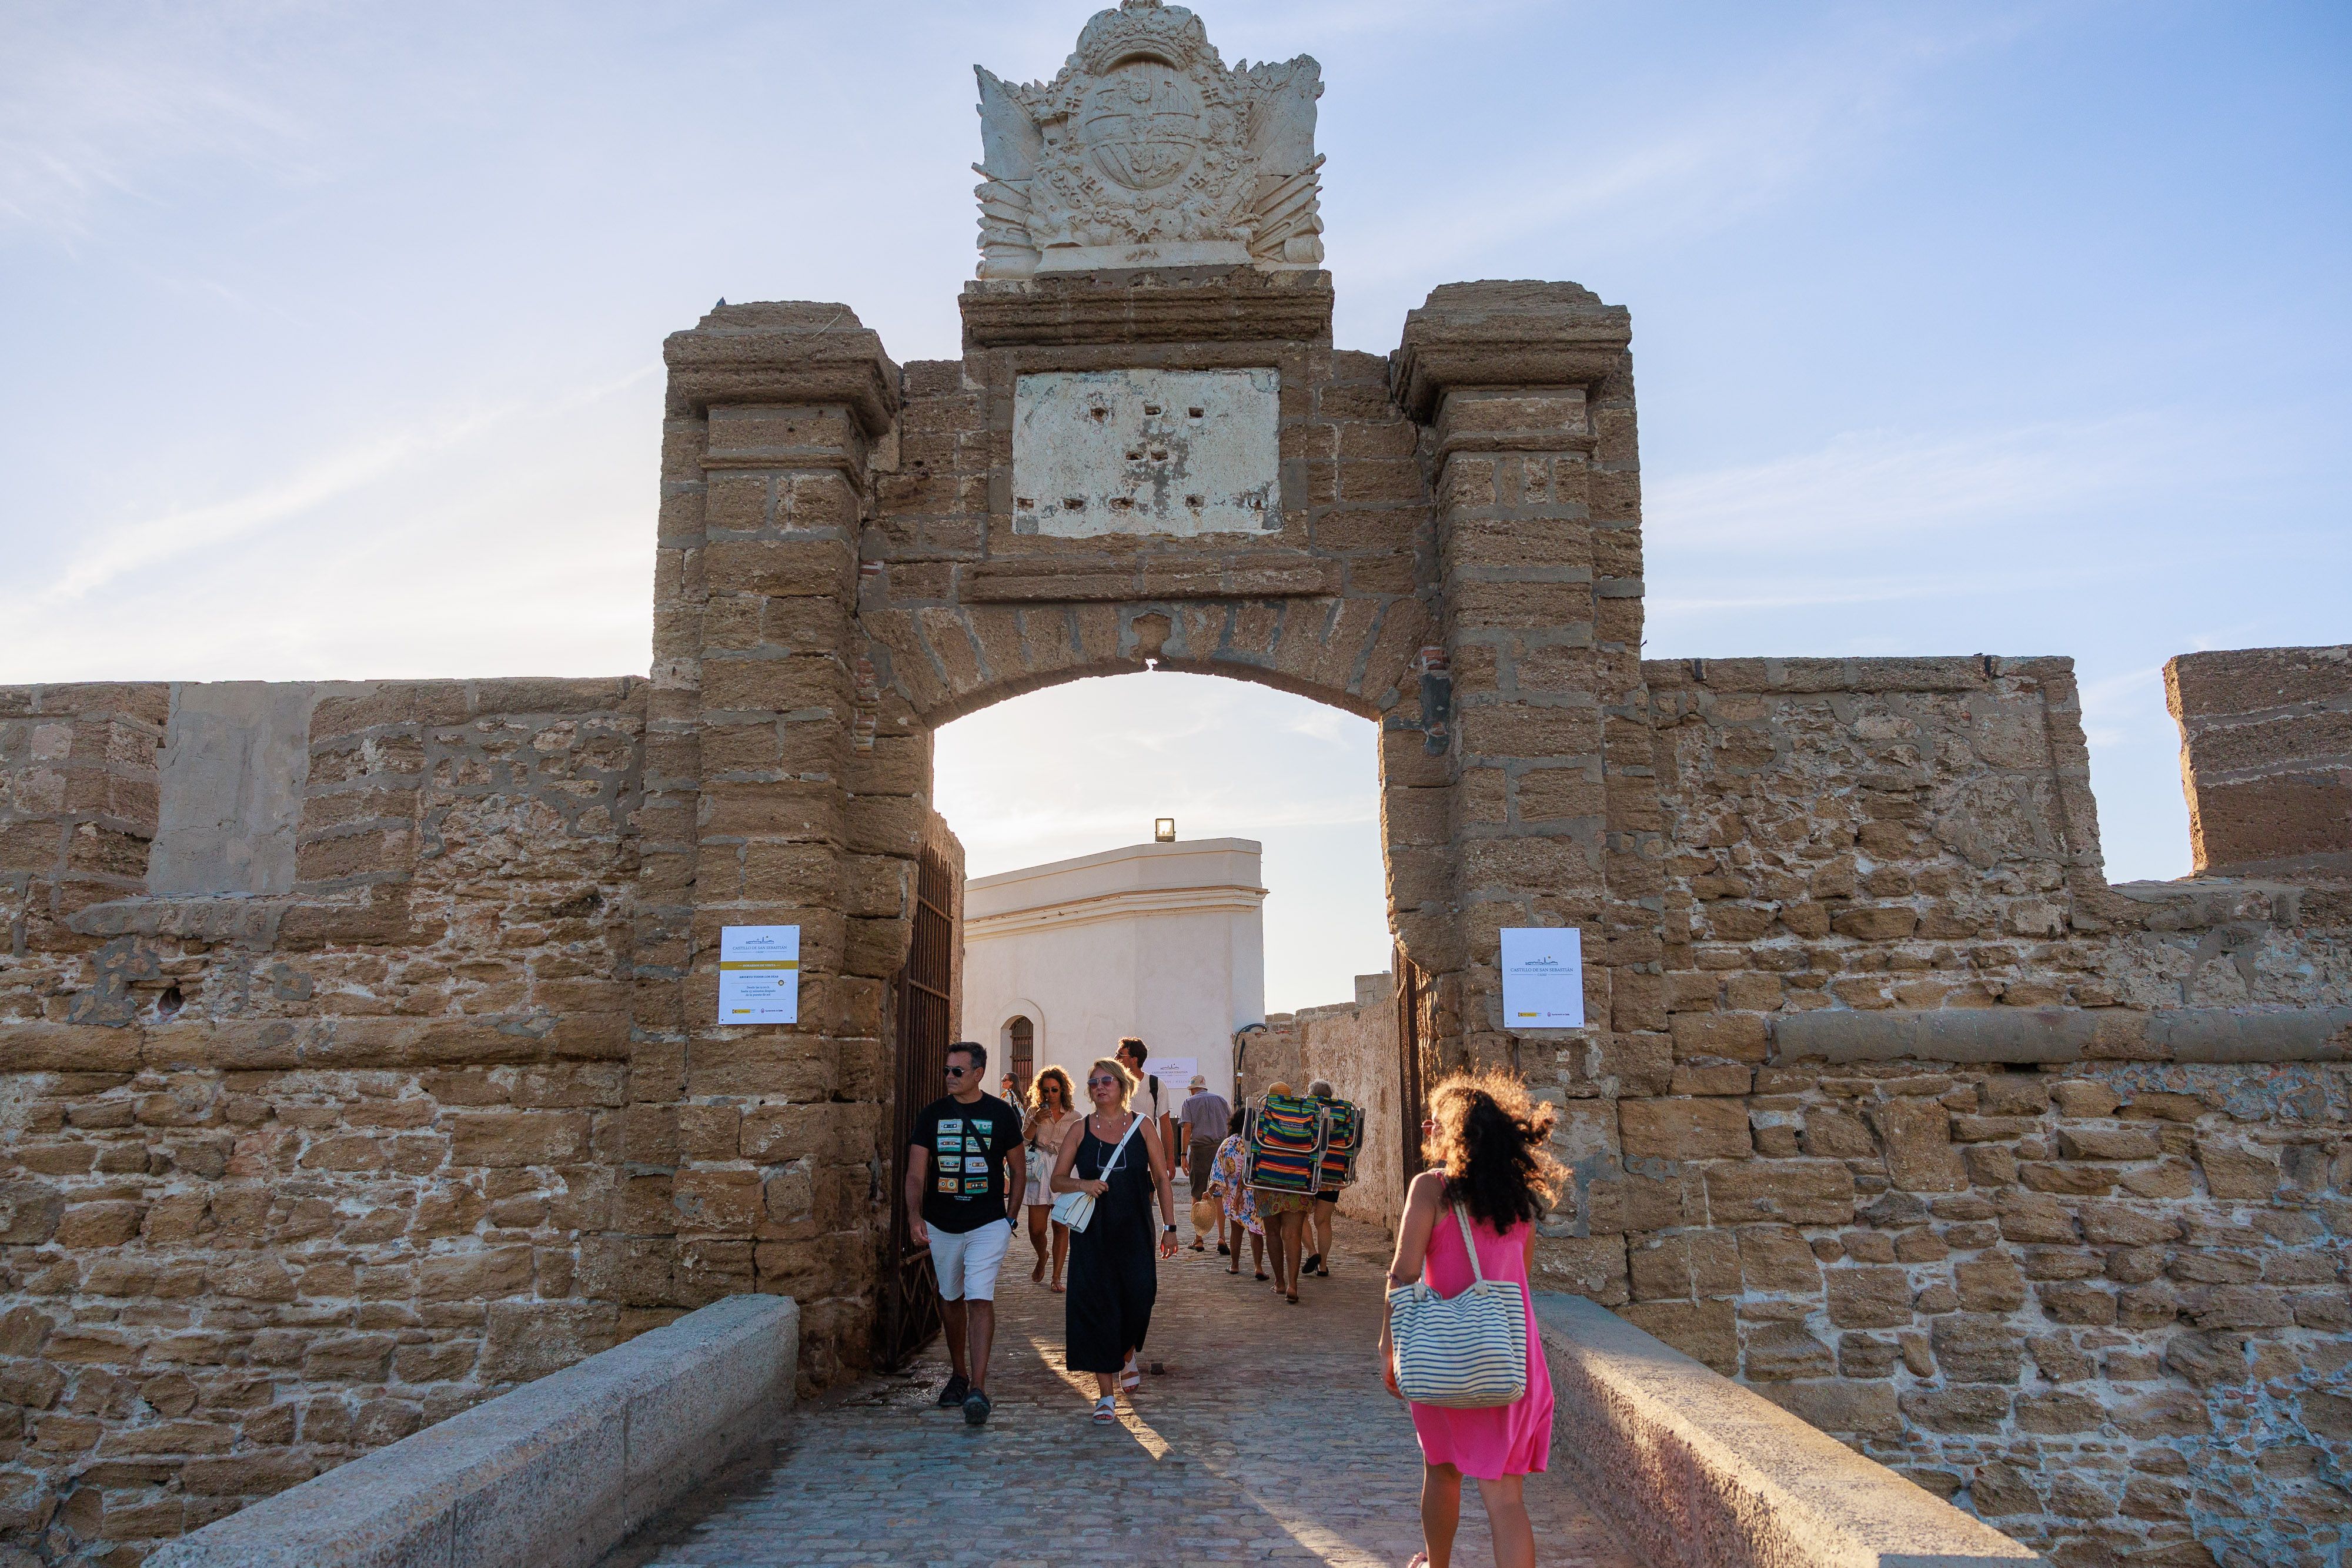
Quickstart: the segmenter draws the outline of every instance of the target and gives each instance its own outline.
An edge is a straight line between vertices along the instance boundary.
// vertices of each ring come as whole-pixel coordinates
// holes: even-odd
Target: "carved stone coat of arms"
[[[1267,269],[1313,268],[1323,261],[1318,205],[1320,158],[1312,150],[1320,67],[1309,57],[1227,69],[1193,12],[1156,0],[1124,0],[1090,18],[1063,69],[1050,83],[1011,84],[977,67],[983,144],[979,277],[988,278],[1096,268],[1246,264]]]

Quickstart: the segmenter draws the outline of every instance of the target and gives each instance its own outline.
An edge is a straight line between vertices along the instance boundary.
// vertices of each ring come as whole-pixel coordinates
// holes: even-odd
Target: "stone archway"
[[[856,1363],[892,1151],[882,1145],[892,1051],[888,984],[907,952],[913,866],[930,817],[932,729],[995,701],[1079,677],[1158,666],[1263,682],[1376,721],[1389,922],[1402,955],[1428,975],[1422,1036],[1431,1064],[1512,1057],[1523,1044],[1502,1026],[1496,932],[1507,924],[1580,925],[1592,948],[1587,1030],[1563,1075],[1592,1083],[1666,1051],[1658,1006],[1655,802],[1639,703],[1640,549],[1626,317],[1571,285],[1461,285],[1437,291],[1390,360],[1332,348],[1328,274],[1200,268],[982,281],[965,287],[963,358],[897,366],[845,305],[723,306],[670,341],[640,944],[646,986],[638,1049],[674,1075],[681,1103],[749,1092],[844,1106],[820,1157],[810,1214],[757,1244],[758,1286],[801,1295],[814,1334]],[[1024,377],[1119,378],[1145,402],[1171,377],[1246,370],[1270,400],[1272,472],[1257,531],[1045,533],[1016,491],[1015,426]],[[801,924],[804,1006],[798,1027],[726,1030],[715,1024],[713,965],[721,925]]]

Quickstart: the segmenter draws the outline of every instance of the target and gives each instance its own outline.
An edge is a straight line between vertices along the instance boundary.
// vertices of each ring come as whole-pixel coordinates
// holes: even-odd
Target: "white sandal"
[[[1098,1397],[1093,1408],[1091,1419],[1097,1424],[1115,1424],[1118,1419],[1115,1396],[1107,1395]]]
[[[1123,1366],[1118,1375],[1118,1383],[1120,1389],[1130,1393],[1139,1387],[1142,1380],[1142,1375],[1138,1360],[1131,1356]]]

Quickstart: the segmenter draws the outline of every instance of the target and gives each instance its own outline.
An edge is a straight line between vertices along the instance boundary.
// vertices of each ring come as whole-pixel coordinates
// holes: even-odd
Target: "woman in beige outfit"
[[[1054,1197],[1049,1183],[1063,1142],[1080,1119],[1074,1107],[1074,1089],[1068,1073],[1057,1064],[1040,1070],[1033,1079],[1024,1132],[1028,1174],[1024,1202],[1027,1207],[1028,1230],[1036,1259],[1032,1276],[1034,1282],[1045,1282],[1048,1265],[1050,1235],[1051,1291],[1063,1294],[1063,1276],[1069,1243],[1069,1229],[1051,1218]]]

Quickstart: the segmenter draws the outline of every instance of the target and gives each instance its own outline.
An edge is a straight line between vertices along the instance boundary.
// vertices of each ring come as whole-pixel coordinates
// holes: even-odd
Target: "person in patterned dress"
[[[1265,1232],[1256,1207],[1255,1191],[1244,1181],[1245,1155],[1242,1133],[1245,1117],[1245,1111],[1237,1109],[1231,1113],[1227,1135],[1218,1148],[1212,1163],[1208,1192],[1219,1197],[1233,1239],[1228,1273],[1239,1273],[1242,1233],[1248,1232],[1255,1278],[1262,1282],[1269,1277],[1265,1270]]]

